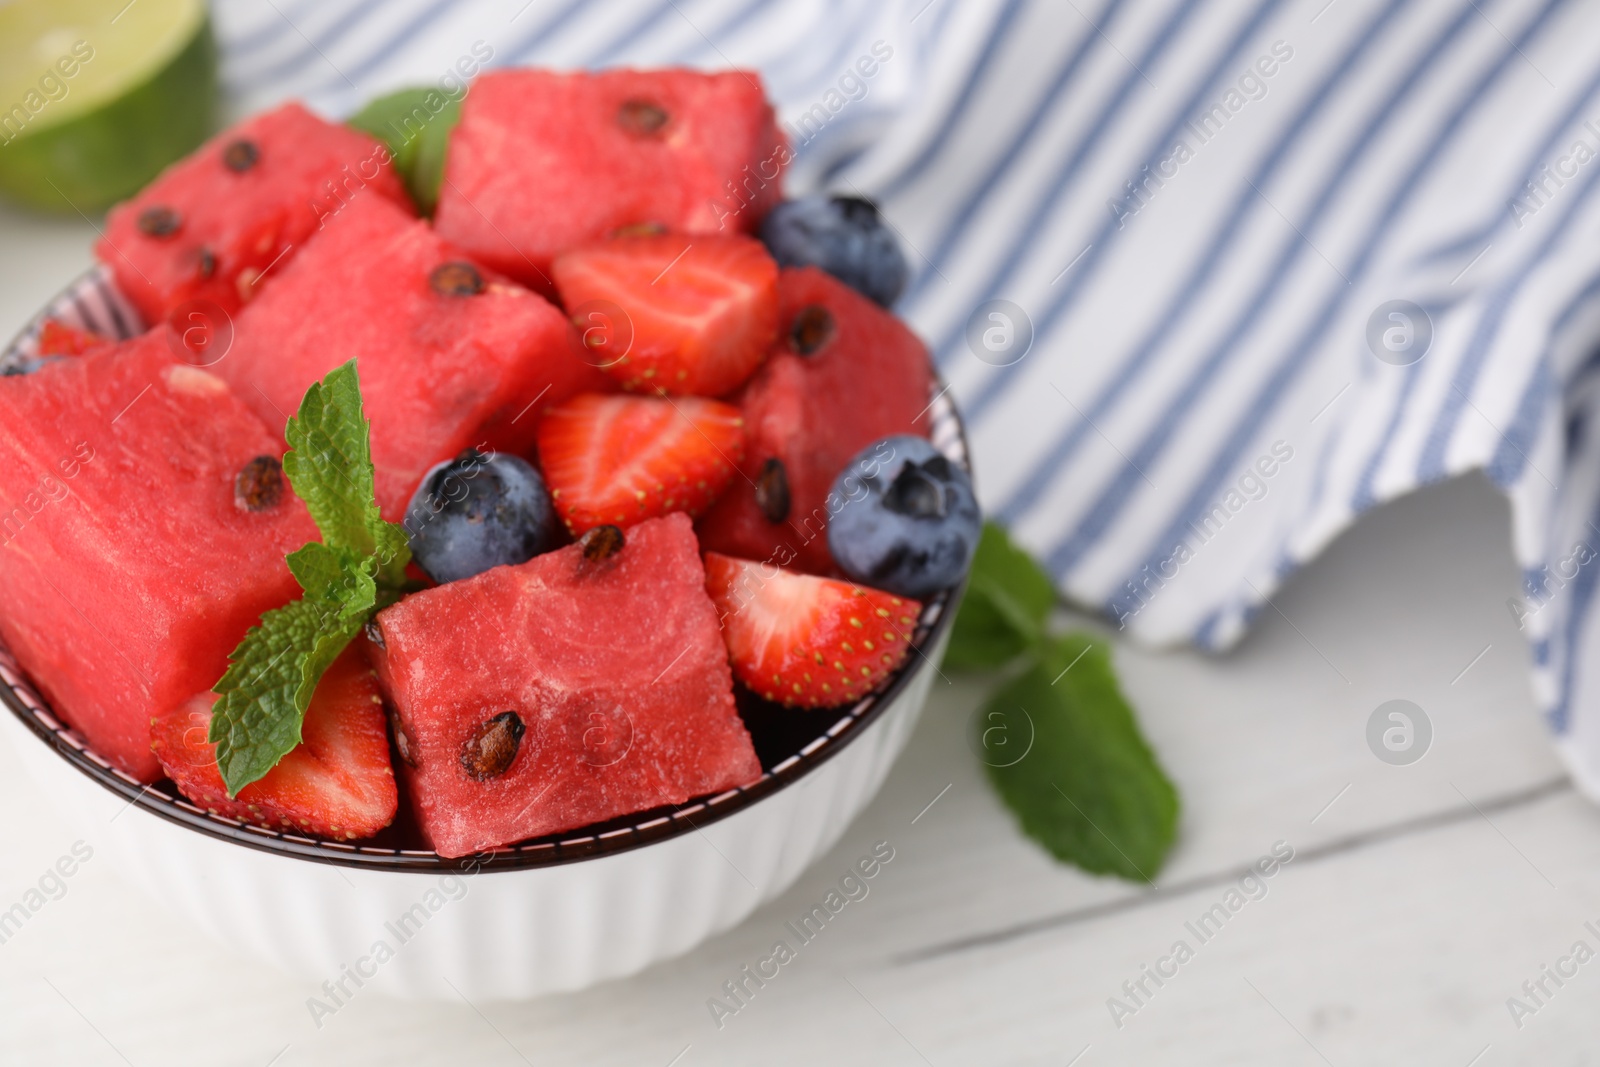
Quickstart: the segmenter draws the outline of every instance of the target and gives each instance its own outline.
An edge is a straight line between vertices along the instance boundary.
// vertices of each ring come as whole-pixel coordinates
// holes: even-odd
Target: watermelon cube
[[[430,227],[378,197],[359,198],[338,214],[266,291],[237,317],[232,348],[214,367],[267,424],[281,431],[311,384],[354,356],[357,360],[376,471],[376,497],[385,517],[397,522],[429,467],[474,446],[516,453],[530,450],[542,412],[580,392],[615,389],[609,378],[585,361],[577,332],[557,308],[538,295],[474,266],[436,236]]]
[[[739,71],[705,73],[683,69],[640,71],[622,69],[596,73],[531,70],[495,70],[480,77],[464,101],[460,123],[453,132],[435,223],[441,234],[479,260],[527,284],[549,290],[550,261],[566,249],[627,227],[657,226],[686,233],[753,232],[767,211],[781,199],[781,171],[791,155],[756,74]]]
[[[394,709],[396,744],[422,829],[440,855],[455,857],[752,784],[763,772],[734,703],[730,668],[690,520],[676,513],[627,528],[621,548],[609,556],[572,546],[413,595],[379,614],[375,664]]]
[[[86,737],[95,751],[140,781],[161,776],[149,744],[152,717],[216,683],[226,667],[228,656],[262,612],[293,599],[300,592],[283,559],[318,533],[276,469],[281,443],[217,376],[173,359],[162,330],[129,342],[47,365],[30,376],[0,378],[0,584],[0,636],[60,715]]]
[[[824,575],[836,572],[827,544],[828,495],[835,478],[856,453],[885,435],[927,433],[933,373],[926,348],[897,317],[826,273],[811,267],[781,271],[778,345],[737,398],[745,420],[746,444],[743,473],[700,520],[699,533],[706,550]],[[773,491],[780,479],[787,491]]]
[[[139,309],[147,324],[157,323],[185,301],[207,298],[229,314],[254,297],[323,223],[353,200],[376,197],[412,212],[411,202],[383,144],[365,134],[321,119],[296,103],[288,103],[224,131],[166,170],[135,197],[111,210],[95,256],[112,270],[117,286]]]

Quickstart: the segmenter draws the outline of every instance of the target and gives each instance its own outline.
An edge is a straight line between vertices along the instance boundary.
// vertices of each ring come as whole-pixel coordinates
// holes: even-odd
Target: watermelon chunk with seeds
[[[745,420],[746,444],[742,473],[699,521],[698,530],[706,550],[825,575],[836,572],[825,536],[828,513],[827,499],[834,479],[856,453],[881,437],[899,434],[927,435],[932,376],[927,350],[916,336],[892,314],[819,269],[785,269],[780,276],[779,339],[775,348],[737,398]],[[789,501],[786,514],[777,519],[759,504],[757,487],[779,476],[769,462],[780,463]]]
[[[530,450],[543,412],[580,392],[615,390],[611,380],[584,360],[581,340],[563,314],[542,297],[470,263],[421,222],[376,197],[356,200],[330,222],[262,296],[237,316],[232,347],[213,367],[263,420],[280,432],[311,384],[353,357],[357,360],[375,467],[377,500],[386,518],[397,522],[429,467],[470,447],[517,453]]]
[[[620,551],[592,561],[578,544],[412,595],[376,616],[381,639],[373,658],[395,713],[396,744],[422,829],[434,848],[447,858],[568,830],[754,783],[763,772],[734,703],[730,668],[690,520],[677,513],[629,527]]]
[[[94,751],[142,782],[160,777],[149,743],[151,718],[217,682],[227,665],[227,657],[262,613],[299,595],[283,556],[318,536],[310,515],[286,485],[254,499],[255,511],[241,504],[237,484],[240,471],[258,457],[280,457],[283,446],[215,374],[174,361],[161,330],[134,340],[45,366],[33,374],[0,381],[0,636],[58,713],[87,737]]]
[[[118,289],[134,303],[148,324],[158,323],[184,301],[204,298],[231,313],[258,294],[307,240],[347,203],[364,198],[381,199],[412,212],[412,205],[383,145],[366,134],[320,118],[293,101],[230,127],[166,170],[134,198],[111,209],[95,256],[112,270]]]
[[[572,246],[628,228],[655,226],[684,233],[753,232],[768,210],[781,199],[781,170],[791,156],[757,74],[741,71],[706,73],[684,69],[645,71],[621,69],[595,73],[530,70],[495,70],[480,77],[463,103],[461,122],[453,132],[435,221],[441,234],[485,263],[521,281],[549,290],[551,259]]]

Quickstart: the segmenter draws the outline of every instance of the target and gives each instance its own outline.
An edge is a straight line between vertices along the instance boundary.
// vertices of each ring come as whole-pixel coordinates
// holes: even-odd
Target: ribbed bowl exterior
[[[310,981],[367,986],[410,999],[520,1000],[628,975],[684,952],[739,922],[790,886],[809,865],[830,849],[879,788],[921,713],[935,672],[924,668],[854,739],[803,778],[702,829],[626,851],[553,866],[497,870],[492,858],[474,872],[444,875],[345,867],[253,849],[196,832],[123,800],[65,761],[10,714],[0,720],[49,808],[60,811],[127,880],[216,939]],[[936,663],[944,638],[927,652]]]

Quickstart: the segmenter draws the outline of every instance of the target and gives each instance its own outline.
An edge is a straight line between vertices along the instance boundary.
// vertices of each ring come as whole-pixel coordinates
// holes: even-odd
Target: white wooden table
[[[216,947],[91,858],[0,950],[0,1063],[169,1065],[428,1064],[971,1064],[1572,1065],[1600,1062],[1600,962],[1585,963],[1517,1027],[1506,1002],[1580,940],[1600,951],[1600,867],[1600,813],[1569,787],[1530,703],[1525,648],[1505,601],[1515,592],[1505,506],[1485,482],[1470,478],[1381,509],[1290,585],[1239,652],[1220,660],[1118,647],[1115,659],[1155,746],[1183,792],[1182,840],[1155,889],[1088,877],[1056,865],[1020,836],[987,787],[965,736],[978,685],[942,687],[881,793],[835,849],[777,902],[686,957],[587,992],[528,1003],[401,1004],[366,991],[318,1030],[305,1004],[314,988]],[[7,333],[88,262],[89,227],[81,221],[44,222],[0,212],[0,329]],[[870,888],[719,1031],[705,1003],[809,909],[856,858],[886,839],[896,855]],[[52,813],[35,806],[13,752],[0,748],[0,911],[23,897],[76,839]],[[1416,701],[1434,724],[1431,751],[1410,767],[1380,763],[1364,741],[1367,716],[1391,697]],[[1282,841],[1296,856],[1203,943],[1186,927],[1221,902],[1248,865]],[[1137,1003],[1123,991],[1183,939],[1195,951],[1159,988],[1147,977]],[[1114,1025],[1108,997],[1138,1009]]]

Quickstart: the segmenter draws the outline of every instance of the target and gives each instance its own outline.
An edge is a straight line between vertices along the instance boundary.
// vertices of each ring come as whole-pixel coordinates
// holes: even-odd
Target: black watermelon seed
[[[764,462],[755,482],[755,495],[758,506],[769,522],[780,523],[787,519],[791,505],[791,495],[785,467],[780,459],[772,456]]]
[[[260,155],[258,146],[252,141],[241,139],[230,143],[225,149],[222,155],[222,160],[227,169],[236,173],[242,173],[249,170],[258,162]]]
[[[209,279],[214,276],[216,269],[216,257],[208,248],[201,248],[197,254],[197,272],[200,278]]]
[[[139,214],[137,221],[137,228],[147,236],[158,238],[167,238],[176,234],[182,226],[182,217],[174,208],[158,205],[146,209]]]
[[[836,331],[835,321],[830,311],[821,305],[811,305],[799,310],[793,322],[790,333],[790,342],[793,349],[801,355],[810,356],[831,341]]]
[[[585,559],[592,563],[600,562],[615,555],[621,551],[625,542],[623,531],[618,526],[606,524],[594,527],[585,533],[579,540]]]
[[[263,455],[250,460],[240,469],[235,481],[235,504],[239,509],[250,512],[261,512],[273,509],[281,502],[284,490],[284,481],[281,462],[273,456]]]
[[[642,99],[629,99],[622,104],[617,114],[617,122],[624,131],[636,137],[650,137],[656,135],[665,127],[669,120],[668,112],[653,102]]]
[[[484,721],[463,744],[460,753],[460,762],[467,775],[479,781],[489,781],[507,772],[516,758],[526,728],[518,714],[507,710]]]
[[[439,265],[430,274],[430,286],[438,294],[448,296],[468,296],[484,292],[485,284],[481,274],[472,264],[460,261],[451,261]]]

